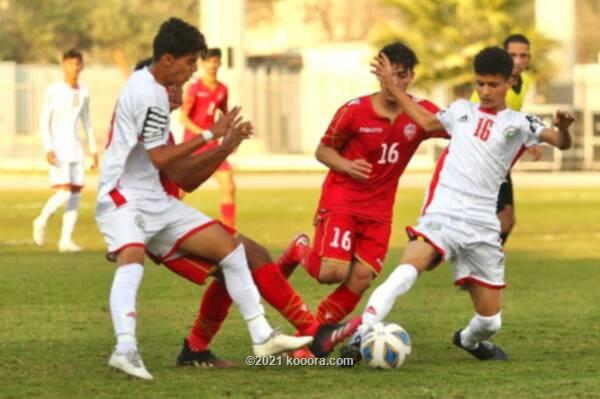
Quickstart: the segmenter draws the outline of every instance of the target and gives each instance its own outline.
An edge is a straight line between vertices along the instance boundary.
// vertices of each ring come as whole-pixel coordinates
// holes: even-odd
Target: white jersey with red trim
[[[80,120],[87,136],[88,149],[91,154],[96,154],[96,143],[89,116],[89,96],[87,88],[81,85],[77,88],[72,87],[62,80],[51,85],[46,89],[40,119],[40,131],[45,152],[54,152],[58,162],[69,163],[83,161],[83,149],[78,130]]]
[[[489,226],[495,229],[499,228],[499,223],[495,214],[499,188],[513,163],[523,146],[528,147],[539,143],[539,135],[545,127],[539,118],[528,114],[507,109],[497,112],[481,109],[478,105],[465,100],[456,100],[447,109],[435,114],[450,136],[449,145],[440,157],[430,186],[426,196],[423,214],[443,214],[465,220],[475,224]]]
[[[161,200],[169,200],[160,181],[159,173],[149,158],[147,151],[167,143],[169,138],[169,103],[166,89],[155,80],[147,68],[132,74],[121,93],[114,112],[101,170],[96,209],[97,214],[114,209],[125,202],[151,201],[156,204]]]

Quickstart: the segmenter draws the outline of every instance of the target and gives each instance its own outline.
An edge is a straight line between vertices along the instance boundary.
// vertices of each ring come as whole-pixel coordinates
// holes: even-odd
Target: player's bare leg
[[[495,360],[504,361],[508,360],[506,353],[499,347],[489,341],[501,328],[501,312],[502,290],[500,289],[487,287],[469,282],[468,288],[476,313],[466,328],[456,331],[453,337],[454,344],[480,360]]]
[[[243,244],[239,244],[219,225],[215,224],[195,233],[182,242],[179,249],[186,253],[209,260],[219,265],[223,274],[228,293],[239,308],[242,315],[247,324],[253,343],[254,354],[258,356],[270,355],[285,351],[297,349],[312,342],[312,337],[292,337],[275,332],[264,317],[264,309],[260,303],[260,296],[249,270]]]
[[[235,196],[236,188],[232,170],[223,170],[215,172],[214,176],[219,186],[221,194],[221,204],[220,202],[221,219],[223,223],[231,227],[235,227]]]
[[[115,349],[109,360],[109,366],[141,379],[153,379],[152,375],[147,371],[138,351],[136,336],[136,321],[137,317],[136,306],[136,296],[143,277],[143,265],[145,253],[143,245],[125,247],[117,256],[117,266],[110,294],[110,310],[117,342]]]
[[[58,247],[59,247],[59,252],[79,252],[83,249],[73,241],[72,236],[77,219],[79,206],[81,201],[81,187],[71,186],[69,198],[66,203],[63,215],[61,236]]]
[[[33,222],[33,240],[36,245],[41,246],[45,245],[45,231],[47,223],[51,216],[60,208],[67,203],[71,195],[71,188],[70,184],[62,184],[62,185],[53,186],[56,190],[54,194],[47,200],[40,214]]]
[[[362,316],[362,324],[353,337],[349,345],[343,348],[342,353],[342,357],[352,357],[356,360],[360,359],[358,350],[363,335],[371,326],[383,320],[390,312],[398,297],[406,293],[413,286],[416,281],[418,276],[426,270],[430,270],[436,267],[440,260],[440,255],[434,247],[427,242],[419,240],[414,240],[409,242],[403,255],[401,262],[382,284],[377,287],[371,295]]]

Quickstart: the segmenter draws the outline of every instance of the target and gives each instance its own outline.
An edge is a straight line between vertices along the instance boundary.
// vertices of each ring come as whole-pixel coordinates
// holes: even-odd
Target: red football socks
[[[206,350],[213,337],[220,328],[228,313],[232,300],[227,291],[224,283],[216,279],[214,279],[205,292],[202,298],[199,312],[188,336],[188,342],[191,350],[197,352]]]
[[[320,324],[308,308],[301,298],[294,290],[281,272],[278,265],[274,263],[269,263],[258,267],[258,268],[252,271],[253,277],[261,295],[265,300],[285,317],[298,331],[304,335],[314,335],[319,327]]]
[[[351,291],[346,284],[342,284],[320,303],[317,312],[317,319],[324,324],[336,324],[341,321],[354,310],[356,306],[361,300],[361,296]]]
[[[234,203],[221,203],[220,208],[223,223],[231,227],[235,227],[235,219],[236,207]]]

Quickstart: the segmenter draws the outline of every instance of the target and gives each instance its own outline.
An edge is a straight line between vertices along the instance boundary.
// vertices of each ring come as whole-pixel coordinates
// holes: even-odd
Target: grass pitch
[[[468,296],[453,287],[447,264],[423,276],[412,290],[397,303],[388,319],[404,326],[413,339],[413,354],[402,369],[389,372],[373,370],[362,364],[350,370],[331,367],[245,367],[243,358],[251,352],[248,333],[235,308],[211,346],[214,352],[241,364],[236,370],[175,369],[175,358],[194,318],[204,287],[196,287],[148,261],[138,300],[138,337],[144,361],[156,380],[149,382],[128,379],[124,375],[110,373],[106,364],[114,342],[108,307],[108,294],[115,268],[103,259],[104,242],[93,221],[93,193],[85,192],[75,239],[88,251],[78,254],[59,254],[55,251],[61,215],[50,222],[47,248],[37,248],[31,243],[31,221],[51,192],[47,191],[0,192],[0,398],[163,398],[270,398],[293,397],[316,398],[380,397],[433,398],[600,398],[600,297],[598,286],[600,279],[600,190],[519,190],[516,197],[518,225],[507,246],[507,283],[502,331],[496,338],[512,359],[502,364],[479,363],[450,344],[452,332],[466,324],[473,314]],[[318,190],[290,191],[240,191],[238,211],[240,231],[252,236],[278,255],[296,231],[312,231],[310,224],[318,196]],[[422,190],[400,189],[397,201],[394,232],[384,274],[388,274],[398,261],[405,241],[403,227],[416,221],[423,195]],[[318,285],[299,268],[291,281],[312,309],[334,287]],[[215,191],[203,191],[189,197],[186,201],[215,216],[219,197]],[[268,319],[290,333],[293,329],[267,305]],[[360,312],[366,301],[365,297],[355,312]]]

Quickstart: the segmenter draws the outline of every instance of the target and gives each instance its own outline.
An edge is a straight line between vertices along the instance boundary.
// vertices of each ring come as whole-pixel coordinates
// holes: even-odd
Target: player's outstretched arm
[[[557,129],[544,128],[540,134],[540,141],[544,142],[563,150],[569,149],[572,145],[572,138],[569,131],[569,127],[575,120],[574,116],[571,113],[558,110],[554,117],[553,124]]]
[[[337,150],[322,143],[320,143],[317,148],[315,155],[317,160],[329,168],[338,172],[346,174],[355,179],[360,180],[367,180],[372,170],[372,166],[370,163],[363,159],[350,160],[341,156]]]
[[[163,170],[169,167],[175,162],[179,161],[191,154],[207,142],[203,135],[198,135],[191,140],[175,145],[162,145],[148,150],[148,155],[155,167],[159,170]],[[241,121],[241,117],[239,117],[240,107],[234,107],[231,111],[221,117],[211,128],[214,138],[219,138],[225,135],[232,125],[238,125]]]
[[[189,192],[193,191],[211,177],[221,164],[240,144],[245,139],[249,138],[253,131],[252,125],[247,121],[242,123],[237,123],[231,126],[220,145],[201,154],[189,156],[180,161],[175,163],[165,170],[168,177],[179,185],[184,191]]]
[[[391,63],[385,54],[380,53],[371,64],[373,74],[375,74],[382,83],[398,100],[404,111],[419,125],[425,130],[429,132],[435,131],[444,130],[443,126],[434,114],[415,103],[405,92],[393,84],[393,72]]]

